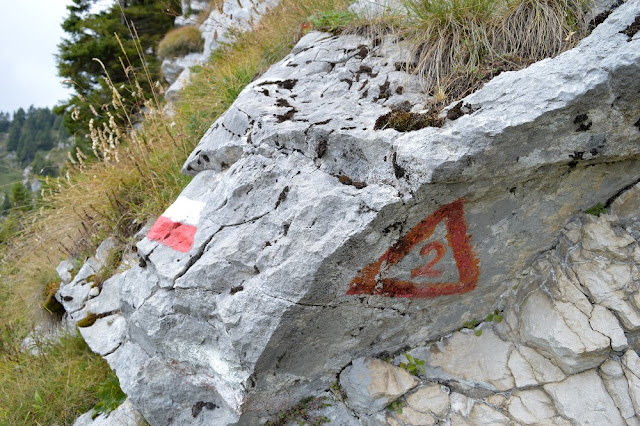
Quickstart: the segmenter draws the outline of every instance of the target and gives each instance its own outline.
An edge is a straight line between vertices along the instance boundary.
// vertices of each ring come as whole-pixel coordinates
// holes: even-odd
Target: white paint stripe
[[[173,221],[183,223],[194,226],[196,225],[205,206],[204,202],[192,200],[183,196],[179,196],[175,202],[163,213],[163,216],[168,218]]]

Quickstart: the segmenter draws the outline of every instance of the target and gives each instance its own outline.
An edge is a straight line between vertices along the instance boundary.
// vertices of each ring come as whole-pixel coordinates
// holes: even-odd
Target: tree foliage
[[[62,117],[56,115],[48,108],[36,108],[31,106],[26,112],[21,108],[14,112],[13,119],[8,122],[7,150],[12,151],[16,153],[17,159],[22,165],[26,165],[33,161],[38,151],[47,151],[51,149],[60,142],[65,141],[69,137],[62,125]]]
[[[131,0],[115,2],[109,9],[94,13],[90,10],[95,0],[74,0],[68,8],[69,14],[62,26],[68,37],[58,45],[57,63],[59,75],[67,79],[67,85],[75,90],[75,95],[54,110],[58,112],[74,112],[73,117],[69,114],[65,115],[64,125],[71,134],[81,137],[86,136],[88,120],[93,118],[97,127],[110,120],[106,113],[113,101],[113,86],[124,96],[123,103],[127,109],[126,115],[135,115],[143,105],[143,99],[151,97],[151,84],[160,79],[159,64],[154,52],[160,39],[173,26],[173,18],[179,11],[179,2],[175,0]],[[115,117],[119,124],[124,124],[123,114]],[[142,57],[148,66],[145,70]],[[107,76],[114,85],[108,83]]]

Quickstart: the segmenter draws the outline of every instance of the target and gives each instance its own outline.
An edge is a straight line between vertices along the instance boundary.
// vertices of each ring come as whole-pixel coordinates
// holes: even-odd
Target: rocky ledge
[[[637,188],[628,192],[640,179],[640,48],[640,34],[624,34],[640,13],[640,0],[625,2],[574,49],[520,71],[503,73],[439,117],[423,110],[424,96],[417,81],[400,66],[398,40],[309,33],[287,57],[247,87],[228,111],[214,123],[183,168],[195,178],[137,246],[140,264],[113,278],[125,330],[106,356],[130,399],[151,424],[259,424],[307,396],[320,394],[339,379],[348,395],[347,404],[335,401],[334,424],[429,424],[445,420],[455,424],[490,422],[589,424],[636,422],[638,373],[635,334],[640,327]],[[631,213],[590,219],[581,212],[601,202],[606,208],[628,196]],[[425,365],[415,379],[391,364],[372,358],[386,358],[398,364],[407,350]],[[381,381],[366,377],[371,368],[390,369]],[[394,414],[383,407],[398,400],[406,408]],[[389,117],[409,117],[410,127],[396,126]],[[393,392],[373,392],[392,383]]]

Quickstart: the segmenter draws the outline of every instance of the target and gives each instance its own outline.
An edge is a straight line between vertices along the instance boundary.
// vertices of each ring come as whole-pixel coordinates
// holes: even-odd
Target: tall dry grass
[[[406,40],[410,52],[408,61],[416,72],[421,75],[426,89],[443,103],[447,103],[476,89],[484,76],[498,70],[493,68],[515,69],[547,57],[552,57],[571,47],[587,33],[586,13],[588,9],[586,0],[405,0],[404,4],[408,12],[407,18],[403,20],[401,33]]]

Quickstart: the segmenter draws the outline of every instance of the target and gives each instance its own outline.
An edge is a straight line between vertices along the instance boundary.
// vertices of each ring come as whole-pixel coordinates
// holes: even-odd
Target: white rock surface
[[[94,324],[88,327],[79,327],[80,333],[91,349],[96,353],[103,356],[110,354],[118,348],[124,340],[126,333],[126,321],[121,315],[117,314],[96,319]]]
[[[565,417],[583,425],[624,425],[625,423],[611,397],[607,392],[602,380],[594,370],[590,370],[570,377],[562,382],[544,385],[544,390],[549,393],[560,413]]]
[[[518,391],[512,394],[509,400],[508,406],[508,410],[511,416],[520,423],[528,425],[535,424],[541,424],[550,423],[552,419],[556,416],[556,409],[548,395],[543,391],[538,389],[530,390]]]
[[[152,231],[137,247],[145,267],[135,267],[121,276],[122,313],[127,323],[127,340],[106,358],[116,371],[126,393],[152,424],[257,424],[305,397],[328,388],[338,373],[353,360],[413,347],[412,354],[425,361],[426,379],[442,381],[452,389],[448,418],[452,424],[496,424],[512,422],[509,407],[526,421],[537,415],[553,424],[566,424],[539,393],[524,393],[544,389],[558,414],[581,424],[623,424],[620,412],[595,369],[625,347],[618,319],[631,339],[640,322],[633,300],[640,277],[633,265],[635,223],[580,219],[581,211],[612,197],[639,179],[640,133],[637,128],[640,50],[620,33],[640,12],[640,0],[630,0],[620,7],[575,49],[517,72],[505,72],[464,100],[477,110],[443,126],[402,133],[392,129],[376,129],[376,121],[395,107],[419,112],[425,95],[414,77],[395,68],[403,52],[391,37],[378,43],[356,36],[335,37],[318,33],[308,33],[285,59],[247,86],[229,110],[214,123],[186,163],[183,171],[196,176],[162,218],[173,223],[170,233]],[[455,332],[440,343],[433,340],[499,308],[505,309],[502,325],[482,324],[479,338],[471,332]],[[631,354],[621,365],[633,405],[637,374]],[[520,395],[502,408],[484,402],[490,395]],[[565,224],[576,217],[591,228],[561,235]],[[349,404],[356,404],[366,387],[351,386]],[[360,409],[372,413],[385,405],[361,400]],[[523,271],[544,254],[550,258],[523,275]],[[362,418],[380,419],[400,417],[380,412]],[[588,131],[579,131],[582,114],[591,123]],[[427,414],[409,405],[411,415]],[[394,399],[407,391],[396,389]]]

